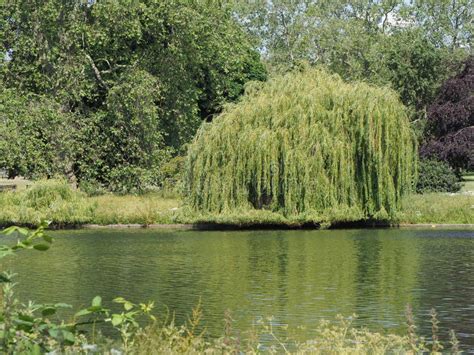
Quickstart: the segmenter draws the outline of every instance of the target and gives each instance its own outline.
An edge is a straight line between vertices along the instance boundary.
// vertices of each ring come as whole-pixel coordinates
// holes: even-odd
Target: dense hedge
[[[399,205],[400,196],[410,189],[415,168],[416,145],[404,107],[392,90],[372,87],[364,83],[346,84],[339,77],[318,69],[303,69],[271,80],[249,90],[240,103],[230,106],[213,123],[203,126],[189,149],[185,181],[188,203],[200,211],[223,212],[237,208],[265,208],[291,215],[303,213],[322,214],[333,209],[354,211],[362,218],[392,215]]]
[[[461,187],[460,180],[448,163],[431,159],[421,159],[419,165],[419,172],[416,190],[418,193],[435,192],[455,192],[459,191]]]

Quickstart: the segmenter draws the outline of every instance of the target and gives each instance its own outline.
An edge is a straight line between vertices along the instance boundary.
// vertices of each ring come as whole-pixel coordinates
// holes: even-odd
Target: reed
[[[202,127],[189,148],[184,182],[187,202],[193,209],[203,212],[227,213],[234,210],[247,208],[266,209],[289,216],[305,213],[324,216],[330,211],[343,210],[360,218],[391,218],[399,208],[401,197],[411,189],[416,169],[416,144],[405,109],[394,92],[387,88],[372,87],[364,83],[346,83],[337,76],[320,69],[307,69],[276,77],[266,83],[248,89],[240,103],[228,107],[213,122]]]

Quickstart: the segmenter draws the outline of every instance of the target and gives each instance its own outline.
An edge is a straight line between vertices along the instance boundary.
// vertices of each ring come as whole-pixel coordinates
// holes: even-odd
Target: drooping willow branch
[[[346,84],[339,77],[318,69],[307,69],[275,78],[260,87],[250,88],[240,103],[228,107],[212,123],[204,125],[189,148],[185,180],[188,203],[199,211],[221,212],[239,208],[264,208],[290,215],[305,213],[322,213],[329,210],[356,210],[362,218],[391,215],[399,205],[400,197],[411,187],[416,168],[416,143],[404,108],[394,92],[385,88],[375,88],[363,83]]]

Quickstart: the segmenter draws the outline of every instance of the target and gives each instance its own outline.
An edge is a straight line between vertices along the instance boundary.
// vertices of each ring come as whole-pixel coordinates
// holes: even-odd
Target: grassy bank
[[[0,192],[0,225],[35,225],[42,219],[49,219],[57,226],[78,226],[86,224],[138,224],[147,225],[151,224],[202,223],[237,225],[278,225],[295,226],[320,224],[324,227],[339,223],[356,221],[360,219],[357,210],[329,210],[322,214],[306,214],[288,218],[279,213],[263,210],[239,210],[228,213],[216,214],[199,214],[187,208],[179,198],[155,193],[140,195],[114,195],[110,194],[90,197],[78,191],[72,191],[57,182],[47,182],[16,192]],[[404,198],[401,209],[393,219],[383,222],[410,224],[424,223],[443,224],[474,224],[474,196],[465,194],[441,194],[412,195]]]
[[[474,193],[474,173],[468,173],[470,174],[465,174],[463,177],[461,192],[469,192]]]
[[[474,224],[474,196],[470,195],[452,194],[454,195],[447,194],[431,193],[433,194],[416,195],[408,196],[403,200],[401,210],[397,216],[397,222],[402,223],[415,224],[419,223],[448,224]]]

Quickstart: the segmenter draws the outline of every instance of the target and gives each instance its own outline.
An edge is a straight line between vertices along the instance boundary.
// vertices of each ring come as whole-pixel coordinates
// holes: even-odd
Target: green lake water
[[[67,302],[77,307],[87,305],[94,296],[101,295],[108,307],[114,297],[121,296],[135,302],[155,300],[160,311],[166,306],[175,313],[178,321],[183,321],[201,298],[206,328],[210,335],[222,333],[224,312],[230,309],[235,328],[245,331],[263,317],[274,316],[274,325],[288,325],[290,330],[301,326],[299,337],[310,338],[320,318],[333,319],[338,314],[349,316],[354,313],[359,315],[357,323],[373,330],[403,332],[405,328],[405,306],[411,304],[420,333],[430,335],[429,310],[435,307],[439,315],[441,330],[454,329],[465,349],[474,349],[474,230],[413,230],[381,229],[372,230],[280,231],[176,231],[150,230],[86,230],[51,232],[56,241],[48,252],[25,252],[9,261],[9,266],[16,274],[18,296],[24,301],[30,299],[39,302]]]

